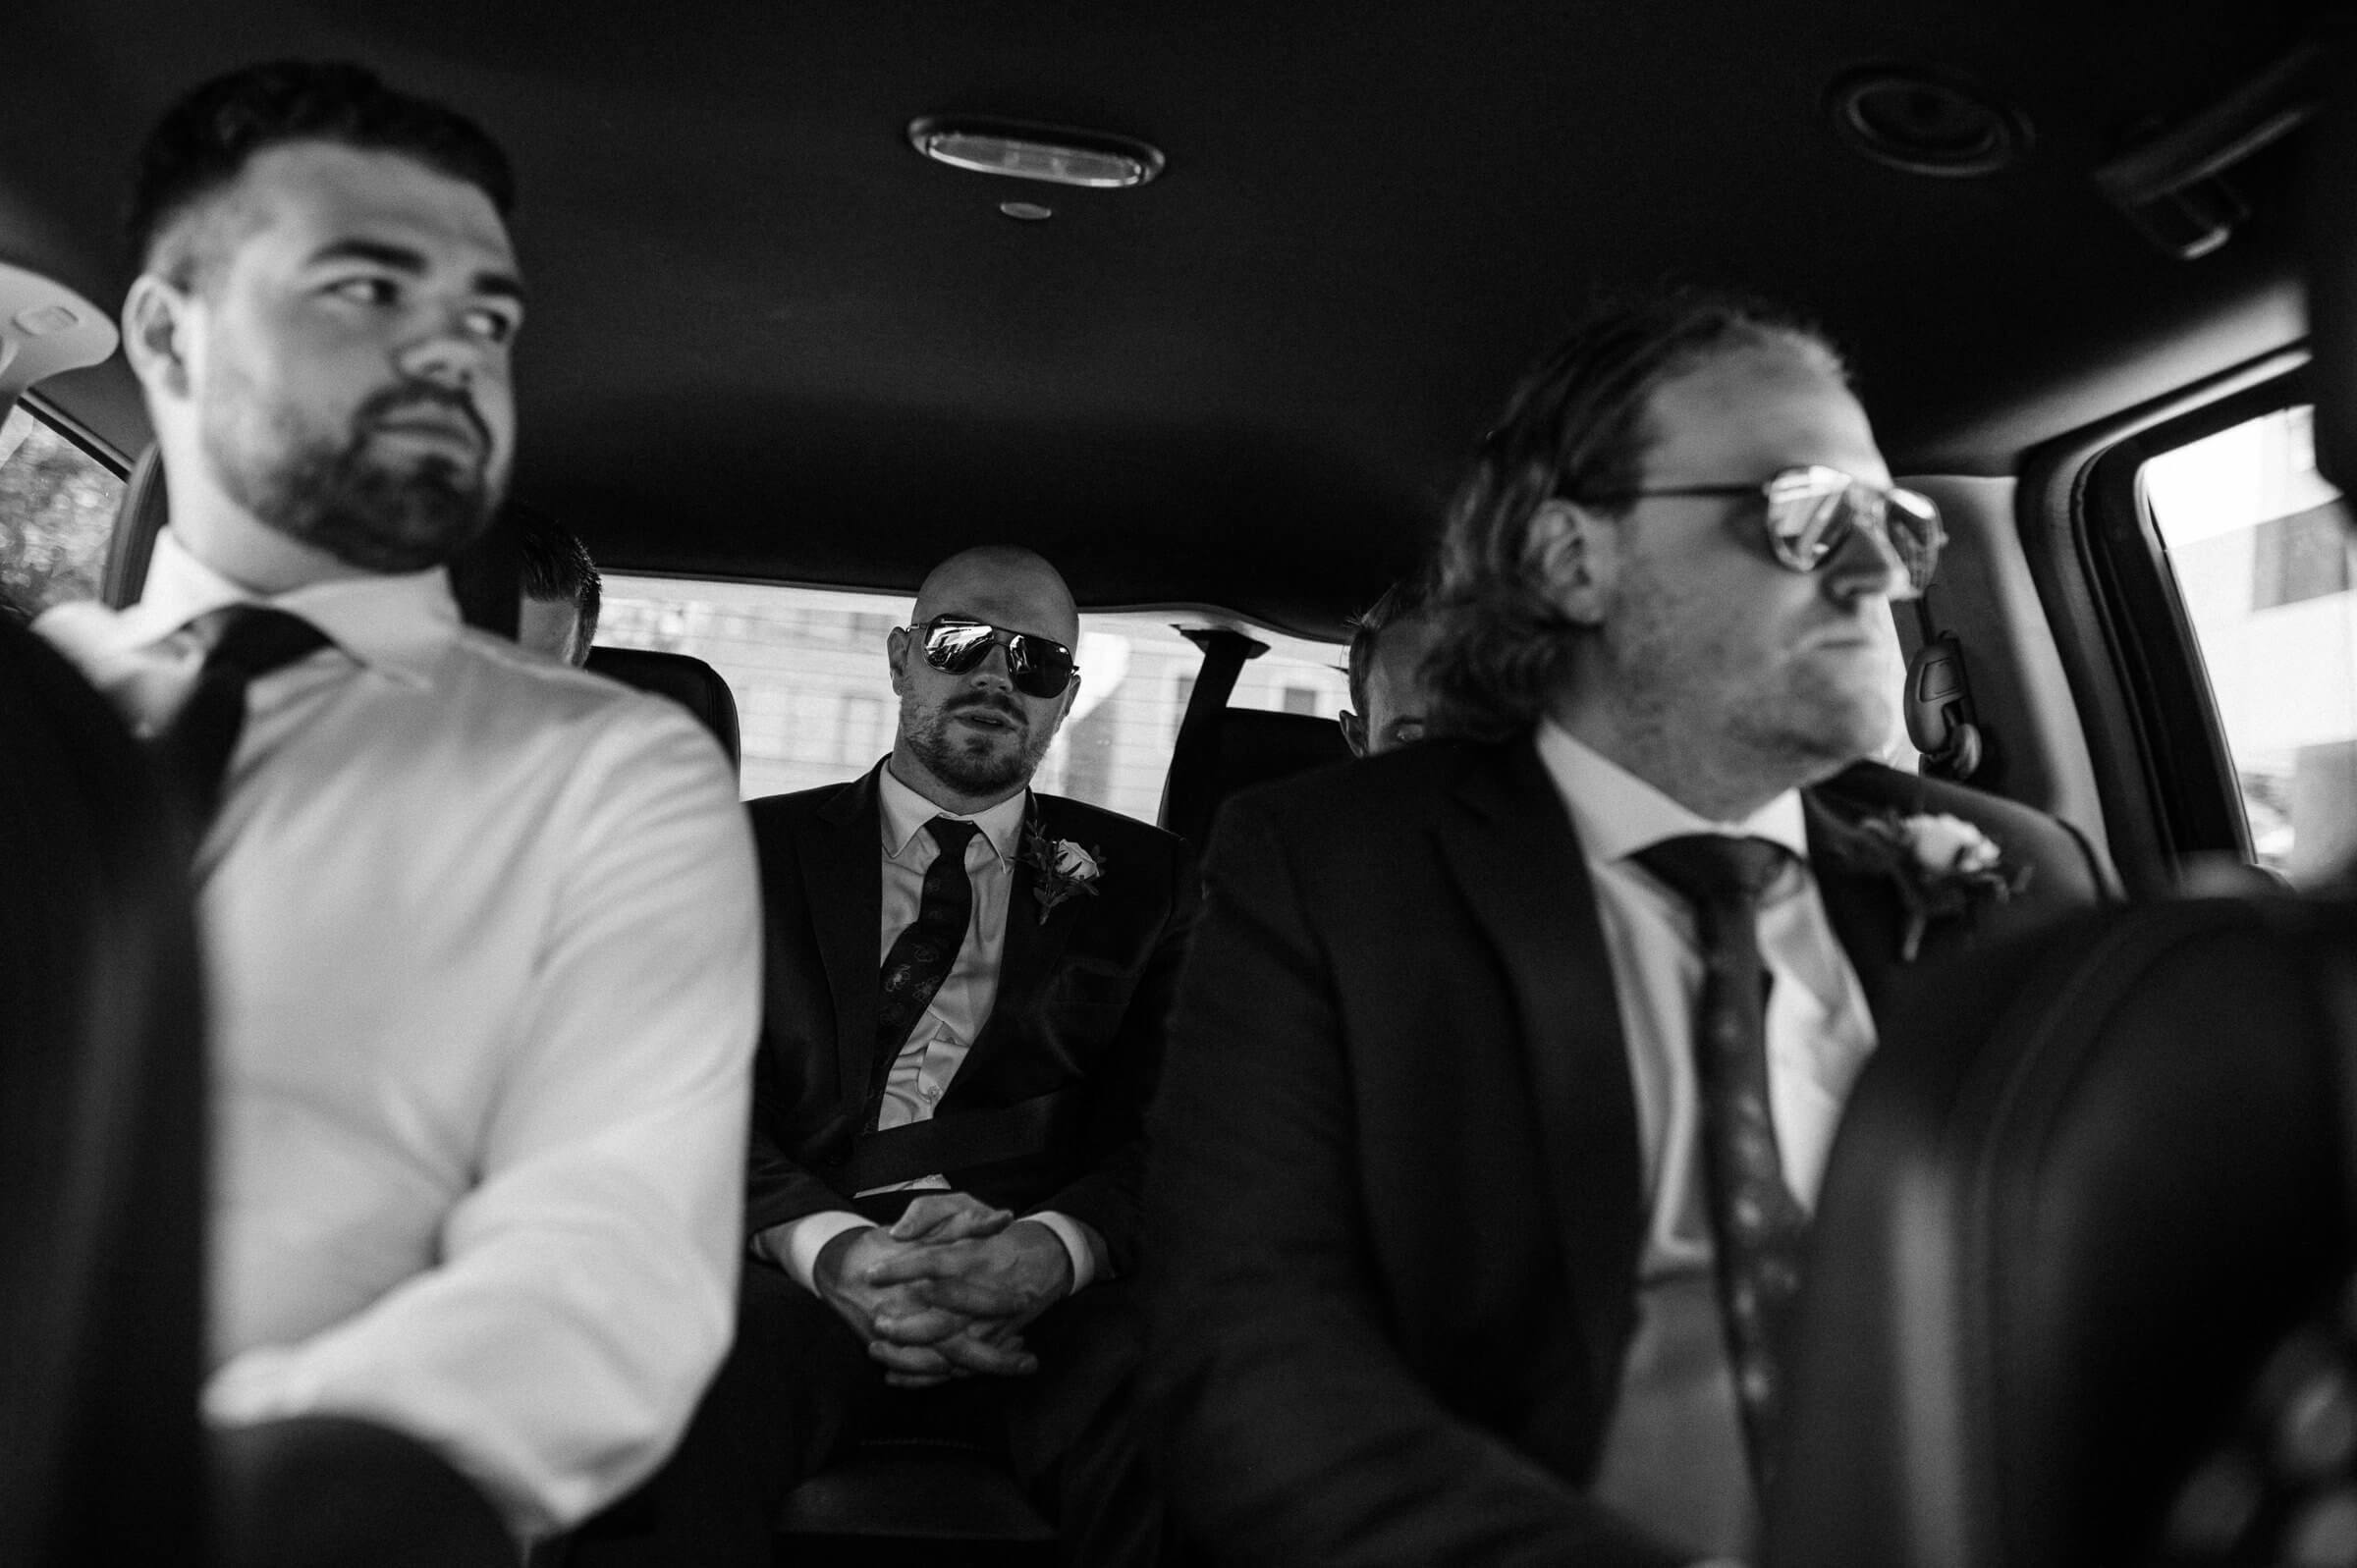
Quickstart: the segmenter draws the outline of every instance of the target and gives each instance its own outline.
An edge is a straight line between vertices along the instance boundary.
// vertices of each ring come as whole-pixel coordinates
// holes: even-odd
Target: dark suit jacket
[[[1589,880],[1567,817],[1530,739],[1505,744],[1436,743],[1274,785],[1231,804],[1209,857],[1206,913],[1174,1026],[1148,1206],[1152,1331],[1146,1367],[1174,1508],[1220,1561],[1375,1565],[1671,1564],[1678,1559],[1584,1498],[1630,1334],[1645,1216],[1637,1119],[1615,991]],[[1877,1017],[1941,951],[2096,901],[2110,877],[2078,836],[2046,815],[1959,787],[1864,765],[1806,794],[1814,875]],[[2034,874],[2019,898],[1932,929],[1916,965],[1898,963],[1904,921],[1894,886],[1829,864],[1820,852],[1829,817],[1885,808],[1967,817]]]
[[[1062,1211],[1097,1229],[1120,1272],[1135,1268],[1145,1108],[1161,1072],[1165,1026],[1199,897],[1191,855],[1179,838],[1141,823],[1071,800],[1033,794],[1032,805],[1050,840],[1069,838],[1098,853],[1103,869],[1095,894],[1065,898],[1041,921],[1028,866],[1016,868],[998,990],[990,1017],[936,1110],[938,1119],[1005,1107],[1064,1089],[1074,1094],[1069,1136],[1049,1154],[944,1172],[956,1187],[1001,1208]],[[877,770],[852,783],[750,802],[765,904],[766,1010],[756,1062],[748,1180],[748,1234],[821,1211],[853,1208],[852,1195],[830,1180],[859,1132],[877,1054],[882,882]]]

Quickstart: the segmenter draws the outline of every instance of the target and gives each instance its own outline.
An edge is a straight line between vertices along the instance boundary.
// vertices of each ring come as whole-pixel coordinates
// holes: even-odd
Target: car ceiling
[[[2313,6],[2260,3],[1144,3],[906,0],[511,6],[468,0],[208,0],[207,4],[44,3],[11,8],[0,127],[0,254],[112,300],[129,281],[112,230],[132,148],[160,108],[202,76],[261,57],[351,57],[477,117],[510,147],[523,184],[519,241],[534,297],[520,363],[524,433],[516,489],[568,520],[610,567],[908,590],[934,559],[974,541],[1019,540],[1060,563],[1085,605],[1209,603],[1321,633],[1416,557],[1462,460],[1520,370],[1595,294],[1673,280],[1747,286],[1818,316],[1851,351],[1886,450],[1899,472],[2010,472],[2034,443],[2296,339],[2283,152],[2235,172],[2253,216],[2217,254],[2179,262],[2142,240],[2089,180],[2137,134],[2181,121],[2304,37]],[[2024,161],[1987,179],[1922,178],[1867,162],[1835,136],[1823,101],[1836,76],[1878,62],[1943,68],[2017,103],[2036,131]],[[1168,154],[1164,177],[1133,191],[1072,191],[941,168],[911,151],[904,127],[925,114],[993,115],[1136,135]],[[52,401],[124,452],[144,441],[136,392],[119,363],[51,383]],[[1015,197],[1054,208],[1044,223],[1001,215]]]

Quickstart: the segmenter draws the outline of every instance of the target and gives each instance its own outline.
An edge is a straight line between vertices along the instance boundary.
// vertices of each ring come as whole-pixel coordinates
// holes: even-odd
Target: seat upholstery
[[[141,754],[102,699],[40,639],[0,618],[0,1339],[10,1371],[0,1381],[0,1447],[10,1471],[0,1489],[0,1562],[26,1564],[186,1561],[199,1531],[199,1440],[195,1410],[201,1352],[202,1035],[185,843]]]
[[[1204,849],[1221,804],[1239,789],[1350,757],[1337,722],[1329,717],[1230,708],[1221,710],[1207,730],[1182,737],[1183,744],[1201,744],[1212,753],[1207,762],[1197,758],[1185,769],[1175,757],[1160,825]]]
[[[1028,1503],[1004,1467],[958,1445],[909,1440],[871,1442],[797,1486],[785,1499],[776,1527],[786,1536],[946,1542],[1050,1542],[1056,1533]]]
[[[600,646],[591,648],[586,668],[625,683],[671,698],[688,709],[717,737],[734,770],[740,768],[740,740],[738,712],[733,692],[719,673],[704,660],[681,653]]]
[[[1821,1195],[1792,1392],[1787,1468],[1769,1503],[1771,1564],[1875,1563],[1883,1568],[2060,1568],[2148,1560],[2172,1496],[2199,1457],[2234,1421],[2259,1360],[2345,1275],[2351,1255],[2345,1145],[2349,1045],[2329,999],[2357,945],[2351,908],[2274,900],[2180,902],[2097,918],[2034,945],[1987,955],[1898,1018],[1854,1092]]]

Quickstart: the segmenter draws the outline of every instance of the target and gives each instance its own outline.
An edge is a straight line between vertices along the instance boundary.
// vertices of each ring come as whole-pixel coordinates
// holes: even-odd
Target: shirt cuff
[[[817,1294],[814,1278],[815,1263],[826,1245],[842,1233],[870,1226],[872,1222],[853,1212],[832,1211],[812,1214],[762,1232],[755,1238],[756,1248],[805,1289]]]
[[[1043,1211],[1022,1217],[1041,1223],[1055,1233],[1069,1255],[1072,1273],[1070,1294],[1076,1294],[1098,1276],[1097,1250],[1085,1226],[1079,1221],[1059,1212]]]

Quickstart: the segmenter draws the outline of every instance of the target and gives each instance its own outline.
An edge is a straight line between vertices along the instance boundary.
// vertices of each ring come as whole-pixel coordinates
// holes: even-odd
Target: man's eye
[[[326,292],[336,297],[356,303],[371,305],[383,305],[395,302],[400,295],[397,280],[378,276],[361,276],[345,279],[330,285]]]
[[[520,320],[512,313],[490,309],[478,309],[468,312],[466,319],[468,331],[485,342],[497,345],[504,345],[512,341],[520,327]]]
[[[1391,737],[1395,743],[1404,744],[1417,742],[1425,737],[1426,722],[1419,720],[1405,720],[1398,722],[1392,727]]]

